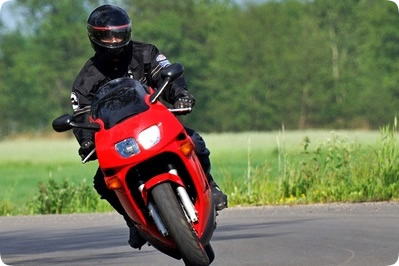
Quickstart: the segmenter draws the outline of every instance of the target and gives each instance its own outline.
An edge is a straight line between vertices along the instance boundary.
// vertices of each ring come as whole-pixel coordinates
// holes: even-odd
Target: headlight
[[[146,129],[139,133],[138,137],[138,141],[142,146],[143,148],[147,150],[159,143],[160,139],[160,131],[158,127],[159,126],[154,125]]]
[[[119,153],[122,157],[127,158],[132,156],[140,152],[139,146],[133,138],[129,138],[120,142],[115,145],[115,148]]]

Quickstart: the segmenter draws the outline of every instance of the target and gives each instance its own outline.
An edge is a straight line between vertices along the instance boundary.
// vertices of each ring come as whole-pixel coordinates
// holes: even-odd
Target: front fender
[[[148,205],[148,198],[149,192],[152,188],[161,183],[168,182],[174,183],[179,185],[183,187],[185,187],[185,186],[180,177],[176,175],[169,173],[163,173],[154,177],[153,177],[145,183],[143,188],[141,191],[142,195],[145,205]]]

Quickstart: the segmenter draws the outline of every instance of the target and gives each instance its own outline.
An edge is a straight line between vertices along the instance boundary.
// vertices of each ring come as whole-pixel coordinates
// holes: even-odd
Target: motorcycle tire
[[[189,223],[177,199],[176,195],[173,191],[171,185],[168,183],[161,183],[152,189],[151,193],[155,203],[157,206],[161,216],[168,230],[169,234],[176,244],[177,247],[181,254],[183,260],[186,265],[195,266],[203,266],[211,264],[205,249],[199,240],[192,227]]]

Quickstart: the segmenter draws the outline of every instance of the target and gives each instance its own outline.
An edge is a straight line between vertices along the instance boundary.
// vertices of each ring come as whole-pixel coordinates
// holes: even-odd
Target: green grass
[[[278,176],[279,164],[281,168],[284,159],[284,155],[294,153],[303,150],[304,143],[304,139],[308,138],[310,142],[307,149],[313,149],[332,137],[332,135],[337,134],[359,145],[364,146],[375,145],[380,135],[379,131],[335,131],[317,130],[295,131],[286,131],[283,130],[274,132],[257,132],[235,133],[213,134],[207,134],[203,136],[211,152],[212,169],[216,179],[221,180],[228,175],[234,180],[241,179],[247,176],[248,170],[248,163],[250,168],[263,167],[268,167],[272,178]]]
[[[285,132],[278,135],[277,146],[272,149],[271,155],[262,162],[256,161],[260,157],[252,156],[251,145],[247,143],[247,168],[244,175],[238,177],[226,168],[223,172],[222,186],[227,194],[232,205],[294,204],[301,203],[377,201],[382,200],[393,200],[399,198],[399,161],[398,142],[396,138],[397,127],[395,119],[394,126],[387,126],[380,132],[331,132],[319,135],[312,132]],[[259,144],[254,150],[262,149]],[[300,142],[299,134],[302,138]],[[244,150],[240,150],[243,155]]]
[[[391,199],[399,196],[397,181],[398,168],[394,168],[399,158],[396,149],[395,128],[387,128],[385,132],[371,131],[322,131],[318,130],[296,131],[259,132],[212,134],[202,134],[211,152],[212,172],[216,180],[225,192],[229,195],[230,205],[247,205],[299,203],[338,201],[354,201]],[[93,176],[98,165],[95,161],[82,165],[77,154],[78,145],[73,138],[60,139],[50,138],[48,139],[21,139],[0,141],[0,215],[9,214],[25,214],[35,212],[31,204],[40,198],[43,206],[45,198],[49,202],[49,198],[57,196],[56,190],[66,191],[71,195],[77,195],[91,186]],[[88,208],[72,209],[68,207],[70,211],[93,211]],[[96,210],[108,210],[100,202]],[[55,213],[64,211],[60,209],[54,209]],[[82,188],[81,183],[87,184]]]
[[[50,162],[34,162],[30,161],[12,162],[9,161],[0,163],[0,174],[1,178],[0,185],[0,194],[3,199],[7,198],[19,205],[23,204],[27,199],[32,197],[37,190],[38,184],[40,182],[46,183],[49,179],[62,180],[69,180],[75,183],[80,183],[83,179],[90,180],[94,173],[96,168],[94,164],[82,166],[80,162],[56,162],[53,164]]]
[[[77,154],[78,145],[75,139],[30,139],[25,138],[21,139],[0,141],[0,202],[7,202],[8,205],[12,205],[13,213],[29,213],[28,207],[30,203],[39,190],[39,183],[45,183],[52,179],[58,181],[67,180],[73,183],[79,184],[85,179],[87,183],[91,183],[92,177],[96,170],[96,163],[90,163],[82,165]]]

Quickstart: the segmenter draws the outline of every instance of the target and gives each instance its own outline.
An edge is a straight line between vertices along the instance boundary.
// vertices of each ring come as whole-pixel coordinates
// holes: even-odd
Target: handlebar
[[[192,108],[190,107],[186,108],[169,108],[168,110],[173,113],[179,114],[180,113],[190,113],[192,110]]]

